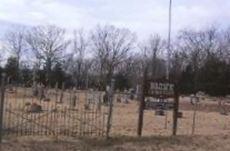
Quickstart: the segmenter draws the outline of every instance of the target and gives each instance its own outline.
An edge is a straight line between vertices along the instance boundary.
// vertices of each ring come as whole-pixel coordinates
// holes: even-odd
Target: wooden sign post
[[[2,74],[1,85],[1,90],[0,105],[0,143],[2,143],[2,138],[3,132],[2,128],[3,130],[3,115],[4,111],[3,113],[4,107],[4,100],[5,86],[5,74]]]
[[[139,99],[140,97],[139,111],[138,122],[137,131],[137,135],[140,137],[142,135],[143,121],[144,112],[145,104],[145,94],[147,90],[147,67],[144,72],[143,78],[141,91],[140,95]]]
[[[179,93],[177,87],[177,85],[174,90],[175,94],[174,92],[174,102],[173,117],[173,130],[172,135],[176,135],[177,133],[177,122],[178,116],[179,102]]]
[[[147,72],[145,72],[143,77],[142,90],[140,101],[139,110],[139,115],[138,124],[137,135],[141,137],[143,124],[144,109],[145,109],[149,108],[146,103],[145,101],[145,97],[152,97],[160,100],[163,101],[169,98],[173,98],[174,99],[173,108],[173,135],[176,135],[177,126],[177,122],[179,103],[179,94],[174,84],[171,83],[167,80],[151,80],[147,81],[146,78]],[[167,102],[163,102],[164,104],[164,109],[168,109],[169,105],[169,104],[168,100]],[[165,124],[166,129],[167,127],[167,117],[166,115]],[[151,102],[148,102],[149,105],[151,105]]]

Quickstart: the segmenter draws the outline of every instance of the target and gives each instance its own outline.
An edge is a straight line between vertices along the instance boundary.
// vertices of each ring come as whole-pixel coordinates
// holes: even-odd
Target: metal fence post
[[[2,74],[1,85],[1,96],[0,100],[1,98],[0,102],[1,100],[0,113],[0,143],[2,143],[2,137],[3,133],[2,135],[3,129],[2,131],[3,127],[3,116],[4,104],[4,100],[5,86],[5,74]]]
[[[106,138],[107,140],[109,137],[109,135],[112,124],[112,119],[113,105],[113,97],[115,80],[113,79],[112,78],[111,85],[109,93],[109,110],[107,123]]]

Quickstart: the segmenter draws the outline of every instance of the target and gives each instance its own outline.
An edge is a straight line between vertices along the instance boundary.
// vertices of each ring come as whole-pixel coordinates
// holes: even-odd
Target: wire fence
[[[4,91],[4,99],[2,131],[3,136],[12,135],[20,136],[29,135],[42,135],[49,136],[47,135],[62,136],[106,136],[107,126],[108,122],[108,105],[103,104],[103,100],[104,92],[96,91],[84,91],[72,89],[50,89],[43,87],[38,87],[36,91],[32,87],[12,86],[7,86]]]

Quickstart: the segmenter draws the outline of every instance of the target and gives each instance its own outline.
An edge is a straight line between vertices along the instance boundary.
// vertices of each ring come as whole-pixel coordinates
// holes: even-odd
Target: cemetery
[[[228,23],[230,18],[229,11],[230,3],[225,0],[221,3],[216,1],[176,1],[170,0],[164,1],[150,0],[145,1],[137,0],[115,1],[95,0],[91,1],[56,0],[4,0],[0,4],[0,134],[0,151],[127,151],[197,151],[230,151],[230,27]]]
[[[90,136],[95,137],[102,136],[106,136],[109,108],[109,103],[105,101],[105,92],[101,91],[96,91],[92,89],[88,90],[65,89],[45,89],[45,92],[41,87],[35,97],[33,88],[17,87],[11,88],[6,86],[5,97],[3,125],[3,136],[9,136],[13,135],[20,136],[40,135],[43,136],[54,136],[58,137],[63,135],[72,136]],[[205,136],[222,134],[230,132],[230,118],[229,114],[230,108],[229,98],[221,98],[211,97],[203,95],[197,96],[180,96],[180,101],[179,105],[177,131],[177,135],[203,135]],[[122,135],[127,136],[137,136],[137,127],[139,107],[140,102],[138,101],[136,97],[130,97],[132,93],[118,91],[114,93],[113,100],[113,113],[111,123],[110,136],[114,137]],[[152,97],[147,97],[145,103],[142,136],[168,136],[172,135],[173,119],[173,112],[174,104],[173,99],[155,99]]]

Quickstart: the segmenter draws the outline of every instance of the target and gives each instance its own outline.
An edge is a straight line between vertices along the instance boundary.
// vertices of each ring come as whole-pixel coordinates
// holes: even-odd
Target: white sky
[[[96,24],[112,24],[119,27],[124,27],[128,28],[134,32],[142,39],[152,33],[158,33],[166,37],[168,29],[168,6],[169,0],[0,0],[0,35],[5,32],[10,25],[15,24],[31,25],[46,24],[54,24],[66,28],[70,30],[74,29],[83,28],[88,30],[93,28]],[[214,24],[220,27],[228,26],[230,21],[230,0],[173,0],[173,16],[172,31],[174,35],[179,30],[186,28],[193,28],[197,29],[206,27]]]

